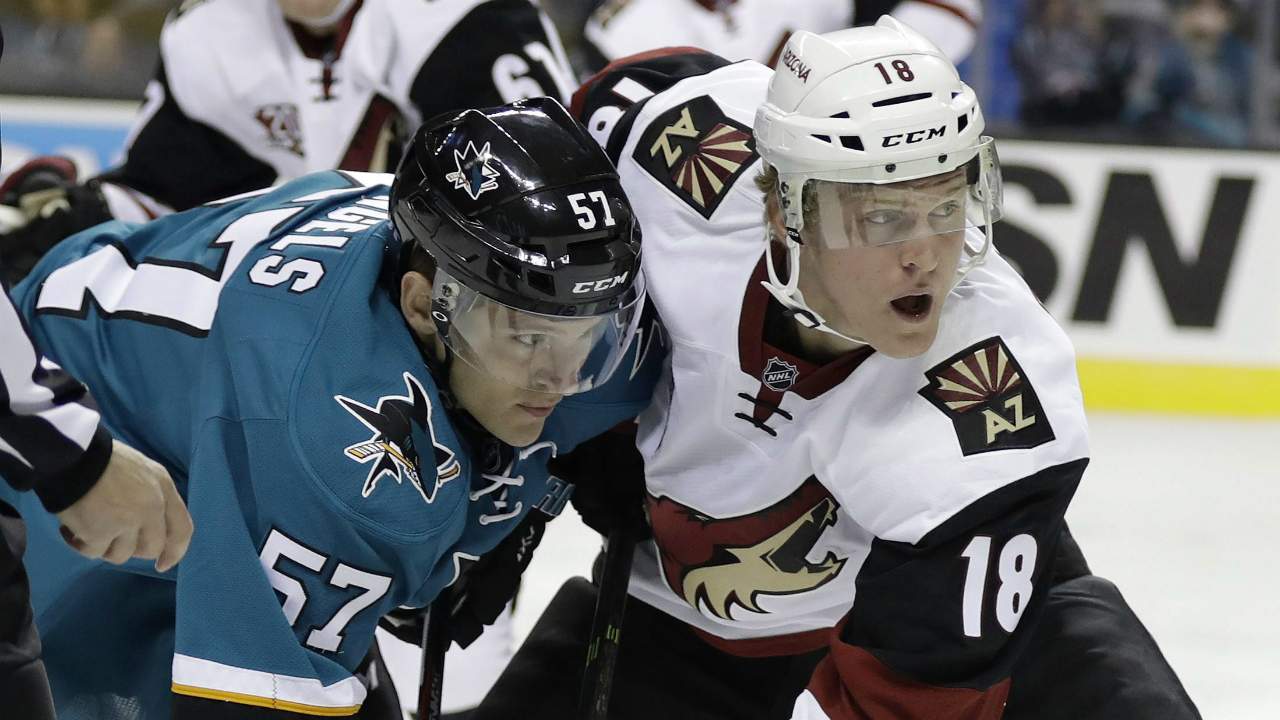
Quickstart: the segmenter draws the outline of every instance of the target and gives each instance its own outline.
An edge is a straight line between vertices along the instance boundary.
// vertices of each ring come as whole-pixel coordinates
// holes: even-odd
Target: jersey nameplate
[[[1011,352],[999,337],[992,337],[965,349],[926,372],[929,384],[918,392],[953,421],[963,456],[999,450],[1036,447],[1055,439],[1054,433],[1033,389]]]
[[[709,219],[723,200],[728,189],[758,157],[750,129],[728,117],[709,96],[701,96],[657,116],[648,127],[636,146],[633,156],[637,163],[657,180],[705,218]]]

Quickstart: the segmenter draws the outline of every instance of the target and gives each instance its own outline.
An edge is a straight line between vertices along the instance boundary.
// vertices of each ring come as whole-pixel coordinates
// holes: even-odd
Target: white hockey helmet
[[[985,124],[974,90],[962,82],[953,64],[928,39],[891,16],[882,17],[875,26],[854,28],[820,35],[803,31],[793,34],[784,49],[764,102],[756,113],[754,132],[757,149],[766,163],[777,171],[779,199],[787,232],[789,271],[786,282],[780,280],[770,252],[766,254],[769,274],[765,287],[804,324],[862,343],[832,329],[805,302],[798,288],[800,245],[808,243],[839,250],[919,238],[922,226],[915,222],[860,225],[836,208],[814,207],[826,198],[829,206],[851,196],[849,184],[859,184],[857,196],[874,202],[878,195],[899,197],[922,183],[909,182],[936,176],[953,176],[948,214],[930,218],[933,235],[979,226],[987,232],[981,247],[965,247],[967,258],[957,272],[956,283],[983,261],[991,243],[992,223],[1002,215],[1002,183],[993,139],[982,135]],[[823,218],[823,232],[803,232],[806,213]],[[945,195],[939,186],[924,190],[932,201]]]

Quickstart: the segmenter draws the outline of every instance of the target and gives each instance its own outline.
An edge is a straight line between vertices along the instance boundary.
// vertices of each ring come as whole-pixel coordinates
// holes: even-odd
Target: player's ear
[[[787,236],[783,215],[778,196],[776,192],[769,192],[765,194],[765,206],[766,218],[773,238],[779,241],[784,240]]]
[[[433,281],[419,272],[409,270],[402,275],[400,283],[400,308],[409,326],[421,340],[428,343],[437,338],[437,328],[431,313]]]

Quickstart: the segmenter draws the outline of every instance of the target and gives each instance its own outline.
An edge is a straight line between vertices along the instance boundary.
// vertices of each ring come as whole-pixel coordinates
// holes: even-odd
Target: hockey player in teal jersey
[[[632,343],[645,299],[637,228],[614,169],[592,140],[553,100],[537,100],[437,119],[420,130],[395,176],[334,172],[308,176],[278,188],[221,201],[143,225],[108,223],[63,241],[39,264],[14,297],[50,357],[92,385],[106,425],[120,438],[162,462],[179,482],[198,530],[180,567],[160,576],[144,561],[117,567],[85,560],[64,545],[53,516],[32,513],[29,556],[37,620],[61,719],[258,718],[354,715],[367,695],[357,671],[380,617],[398,606],[424,607],[469,566],[542,509],[563,503],[563,487],[544,469],[547,459],[637,413],[647,403],[660,355]]]

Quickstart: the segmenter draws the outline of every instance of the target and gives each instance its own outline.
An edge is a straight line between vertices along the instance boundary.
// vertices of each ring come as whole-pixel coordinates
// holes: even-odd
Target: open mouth
[[[920,321],[927,317],[932,307],[933,296],[929,294],[919,294],[900,297],[892,301],[891,304],[899,316],[909,321]]]

